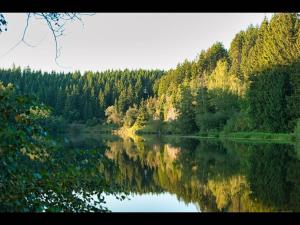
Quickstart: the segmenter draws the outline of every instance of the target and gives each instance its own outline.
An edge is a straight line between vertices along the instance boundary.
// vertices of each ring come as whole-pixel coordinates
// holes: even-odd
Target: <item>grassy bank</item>
[[[238,140],[257,141],[269,141],[281,143],[291,143],[295,141],[295,135],[292,133],[277,133],[257,132],[238,132],[225,134],[221,132],[220,134],[220,138],[225,139]]]
[[[167,124],[163,124],[160,134],[163,135],[169,135],[181,137],[192,138],[202,138],[200,139],[206,138],[227,139],[231,140],[242,141],[270,142],[285,143],[290,143],[295,142],[297,136],[296,133],[278,133],[258,132],[254,131],[248,132],[231,132],[233,133],[217,132],[198,133],[192,134],[180,134],[176,129],[173,133],[171,127]],[[159,134],[155,128],[151,125],[147,125],[142,128],[126,129],[131,131],[129,133],[134,133],[141,135],[155,134]],[[123,133],[126,134],[126,132]]]
[[[251,132],[241,132],[227,133],[221,132],[217,135],[221,138],[226,139],[238,140],[259,141],[269,141],[281,143],[290,143],[297,142],[299,145],[300,139],[300,120],[299,120],[295,129],[293,133],[278,133],[258,132],[253,131]]]
[[[73,133],[92,134],[111,134],[114,129],[115,131],[116,127],[116,126],[109,124],[97,124],[93,126],[87,126],[86,124],[72,123],[67,126],[67,132],[69,133]]]
[[[288,143],[294,143],[299,136],[295,129],[295,133],[278,133],[256,132],[255,131],[249,132],[236,132],[232,133],[218,132],[197,133],[193,134],[180,134],[175,128],[172,133],[172,127],[168,124],[163,124],[160,128],[161,132],[157,132],[157,126],[147,124],[146,126],[142,127],[133,126],[129,128],[127,127],[123,127],[119,128],[113,125],[109,124],[99,124],[92,126],[88,126],[84,124],[69,124],[68,127],[69,132],[79,132],[85,134],[93,135],[100,134],[114,134],[123,137],[133,137],[137,135],[143,135],[141,136],[149,135],[172,136],[178,137],[193,138],[199,138],[201,139],[208,138],[225,139],[239,141],[246,141],[265,142]]]
[[[192,134],[188,135],[180,134],[174,134],[162,135],[165,136],[179,137],[188,138],[209,139],[231,140],[235,141],[248,142],[266,142],[285,143],[294,143],[295,141],[295,135],[293,134],[279,133],[273,133],[251,132],[242,132],[226,134],[226,135],[221,132],[218,133],[216,132],[212,133],[202,134]],[[145,136],[150,134],[143,133],[142,135]]]
[[[225,139],[239,141],[246,141],[265,142],[288,143],[291,143],[295,141],[295,136],[294,134],[282,133],[274,133],[254,132],[243,132],[229,133],[225,134],[221,132],[214,132],[210,133],[204,134],[182,135],[182,137],[198,138],[202,139],[206,138]]]

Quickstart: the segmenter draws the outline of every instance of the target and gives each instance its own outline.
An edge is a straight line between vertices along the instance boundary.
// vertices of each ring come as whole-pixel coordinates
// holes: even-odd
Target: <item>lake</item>
[[[117,199],[114,195],[102,193],[101,196],[106,200],[100,204],[113,212],[261,212],[284,211],[300,211],[300,166],[299,153],[294,145],[286,144],[258,143],[247,143],[228,141],[222,141],[214,139],[203,139],[183,138],[167,136],[159,138],[155,136],[119,138],[107,136],[96,139],[76,136],[78,137],[69,137],[68,147],[73,148],[83,147],[87,148],[97,148],[97,143],[100,143],[104,158],[111,163],[109,167],[102,167],[101,172],[108,184],[112,183],[120,188],[115,189],[114,194],[123,194],[123,200]],[[95,194],[92,199],[98,199]]]
[[[66,135],[60,135],[54,140],[49,140],[47,149],[41,149],[34,152],[23,152],[31,157],[23,157],[2,159],[3,164],[1,176],[5,182],[0,184],[1,211],[26,212],[30,211],[73,212],[101,212],[105,211],[118,212],[271,212],[285,211],[300,212],[300,169],[299,144],[283,144],[228,141],[213,139],[199,139],[168,136],[159,137],[153,136],[137,136],[122,138],[110,135],[72,133]]]

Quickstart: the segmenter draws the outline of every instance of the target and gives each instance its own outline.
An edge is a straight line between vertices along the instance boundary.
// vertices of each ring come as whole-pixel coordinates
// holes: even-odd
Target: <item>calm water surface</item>
[[[300,168],[299,151],[296,146],[287,144],[253,143],[222,142],[215,140],[199,140],[187,138],[180,138],[168,137],[158,138],[153,136],[129,138],[102,139],[103,156],[111,163],[110,167],[103,167],[101,171],[107,183],[112,183],[120,186],[120,190],[116,190],[115,193],[126,193],[122,201],[111,195],[102,194],[105,200],[102,204],[113,212],[205,212],[209,211],[218,212],[227,211],[231,212],[292,211],[300,211]],[[93,145],[97,146],[99,140],[91,139],[85,139],[69,138],[69,147],[73,147]]]
[[[159,138],[155,136],[122,138],[110,135],[84,134],[73,132],[72,134],[62,135],[47,143],[47,148],[36,150],[14,158],[10,157],[0,159],[0,172],[0,211],[21,212],[41,211],[62,212],[102,211],[123,212],[247,212],[300,211],[300,144],[246,143],[208,139],[201,139],[183,138],[167,136]]]

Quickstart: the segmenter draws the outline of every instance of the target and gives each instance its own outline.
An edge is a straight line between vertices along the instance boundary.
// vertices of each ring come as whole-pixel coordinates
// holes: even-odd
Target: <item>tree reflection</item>
[[[109,211],[104,205],[103,192],[117,196],[121,193],[132,193],[136,194],[169,192],[176,195],[179,200],[188,203],[194,203],[202,212],[213,211],[247,212],[278,211],[299,211],[300,195],[300,162],[295,146],[283,144],[252,144],[231,142],[227,141],[183,139],[167,137],[162,138],[136,137],[120,139],[111,137],[85,138],[69,137],[62,137],[61,142],[54,142],[50,140],[44,140],[44,144],[48,143],[46,149],[33,152],[24,151],[17,155],[3,154],[1,160],[1,176],[0,211],[47,211],[54,212]]]
[[[255,212],[266,211],[299,211],[299,170],[300,162],[292,145],[267,144],[246,144],[204,140],[178,139],[161,139],[159,142],[155,140],[139,138],[140,139],[127,139],[108,143],[108,149],[105,155],[115,162],[118,168],[113,177],[106,178],[117,180],[121,186],[126,186],[127,190],[142,194],[152,192],[156,193],[167,192],[176,194],[178,199],[187,203],[193,202],[200,207],[202,211],[232,211],[236,212],[245,211]]]
[[[77,148],[68,148],[49,140],[49,142],[43,154],[38,154],[41,149],[33,150],[29,152],[24,151],[20,152],[14,152],[14,154],[3,154],[1,157],[1,171],[0,212],[41,212],[45,211],[54,212],[91,212],[96,211],[105,212],[110,210],[103,206],[104,200],[101,196],[104,192],[113,194],[118,190],[123,190],[112,182],[107,183],[101,172],[101,168],[105,167],[109,168],[112,163],[103,156],[103,149],[94,149],[84,150]],[[95,201],[94,197],[95,195],[99,196]],[[81,198],[77,197],[81,194]]]
[[[267,205],[277,207],[275,208],[286,210],[299,210],[299,197],[300,176],[299,171],[300,167],[300,163],[295,150],[292,145],[278,144],[266,144],[258,147],[256,146],[251,146],[250,151],[251,151],[249,159],[249,169],[247,175],[254,197],[259,199]]]

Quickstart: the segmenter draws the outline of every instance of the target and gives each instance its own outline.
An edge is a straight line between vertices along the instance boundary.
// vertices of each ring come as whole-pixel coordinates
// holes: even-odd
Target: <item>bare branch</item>
[[[12,51],[23,42],[21,41],[18,42],[13,46],[6,51],[6,52],[2,54],[0,58],[4,57]]]
[[[27,45],[27,46],[32,47],[37,47],[35,46],[34,46],[25,41],[25,36],[28,28],[29,22],[31,15],[31,13],[29,13],[27,14],[26,25],[24,29],[21,41]]]
[[[36,19],[45,21],[47,25],[51,32],[55,45],[55,61],[58,66],[61,67],[57,61],[60,56],[61,51],[60,53],[61,48],[58,43],[58,38],[64,34],[66,22],[73,21],[77,21],[81,22],[82,26],[84,26],[84,24],[81,18],[81,15],[86,15],[91,16],[95,14],[96,13],[40,13],[28,13],[27,15],[25,27],[22,36],[21,40],[12,47],[5,53],[0,57],[2,57],[6,55],[11,51],[15,49],[20,43],[23,43],[30,47],[36,47],[36,46],[29,44],[25,39],[27,32],[30,20],[30,19],[33,15]],[[1,28],[7,24],[5,19],[3,15],[0,12],[0,34],[2,30]]]

